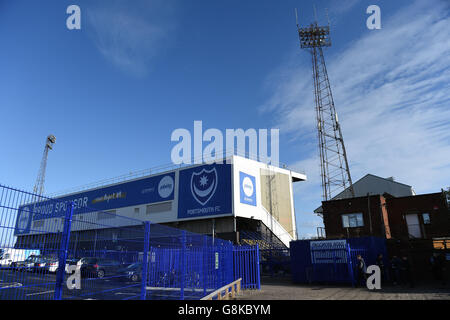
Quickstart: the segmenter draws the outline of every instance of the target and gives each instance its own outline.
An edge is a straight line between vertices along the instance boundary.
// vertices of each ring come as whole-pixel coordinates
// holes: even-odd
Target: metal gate
[[[367,262],[367,250],[363,249],[352,249],[346,240],[337,240],[333,241],[319,241],[311,243],[311,259],[312,271],[309,279],[313,282],[338,283],[350,283],[354,286],[356,284],[355,267],[357,264],[357,255],[361,255]]]
[[[258,245],[254,246],[235,246],[233,252],[234,274],[234,278],[237,279],[242,278],[241,285],[241,289],[255,289],[260,290],[260,280],[259,247]]]

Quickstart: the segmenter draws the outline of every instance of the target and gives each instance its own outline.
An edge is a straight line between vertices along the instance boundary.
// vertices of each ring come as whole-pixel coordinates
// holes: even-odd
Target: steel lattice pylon
[[[330,33],[330,26],[318,26],[316,21],[308,27],[302,29],[297,25],[300,41],[301,48],[310,51],[312,59],[315,104],[318,135],[323,198],[324,201],[330,200],[338,191],[342,191],[348,188],[354,198],[354,193],[343,137],[335,108],[331,89],[322,48],[331,46]]]
[[[49,150],[52,150],[53,146],[53,145],[56,141],[56,140],[55,136],[51,135],[49,135],[46,139],[44,152],[42,158],[38,175],[33,191],[36,194],[42,196],[44,192],[44,186],[47,163],[48,155]]]

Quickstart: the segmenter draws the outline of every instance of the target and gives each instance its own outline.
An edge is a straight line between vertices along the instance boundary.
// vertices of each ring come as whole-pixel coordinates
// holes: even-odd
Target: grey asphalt
[[[0,270],[0,300],[52,300],[54,296],[56,278],[56,274],[52,273],[38,273],[13,271],[14,270]],[[109,279],[86,278],[82,278],[81,285],[81,290],[71,290],[67,289],[66,284],[67,274],[63,283],[62,299],[68,300],[72,299],[77,300],[109,300],[140,299],[141,287],[140,282],[131,282],[116,276]],[[176,300],[180,299],[180,290],[175,288],[161,288],[147,287],[147,300]],[[203,291],[185,289],[185,299],[198,300],[202,295]]]
[[[34,273],[25,271],[21,272],[10,270],[0,270],[0,300],[52,300],[54,295],[56,275],[52,273]],[[63,286],[62,299],[104,299],[111,300],[129,298],[140,294],[140,284],[118,279],[89,279],[83,278],[81,282],[81,290],[68,290],[65,283],[66,277]]]
[[[450,300],[450,285],[444,286],[437,284],[429,284],[417,285],[414,289],[407,286],[383,286],[381,290],[371,291],[366,288],[354,288],[350,286],[299,284],[293,284],[290,278],[262,278],[261,291],[253,290],[243,291],[242,295],[238,296],[238,300]]]

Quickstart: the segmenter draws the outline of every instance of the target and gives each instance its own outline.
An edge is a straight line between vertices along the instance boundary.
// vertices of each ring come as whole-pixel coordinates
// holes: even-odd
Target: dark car
[[[134,263],[132,264],[119,270],[118,273],[122,276],[121,279],[125,279],[129,281],[136,282],[140,281],[142,277],[142,263]]]
[[[80,266],[81,276],[95,276],[99,278],[104,278],[105,276],[116,275],[120,269],[124,267],[119,261],[101,258],[91,257],[86,257],[80,259],[77,264]]]
[[[33,272],[44,273],[48,271],[48,269],[49,257],[39,256],[35,256],[34,261],[33,269],[32,270]]]

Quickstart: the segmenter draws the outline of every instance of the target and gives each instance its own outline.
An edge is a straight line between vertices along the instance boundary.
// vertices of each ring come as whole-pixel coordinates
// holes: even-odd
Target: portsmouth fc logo
[[[199,172],[193,172],[191,179],[191,191],[193,196],[195,200],[203,206],[211,199],[215,192],[217,188],[218,179],[218,175],[215,167],[214,169],[209,170],[203,169]]]

